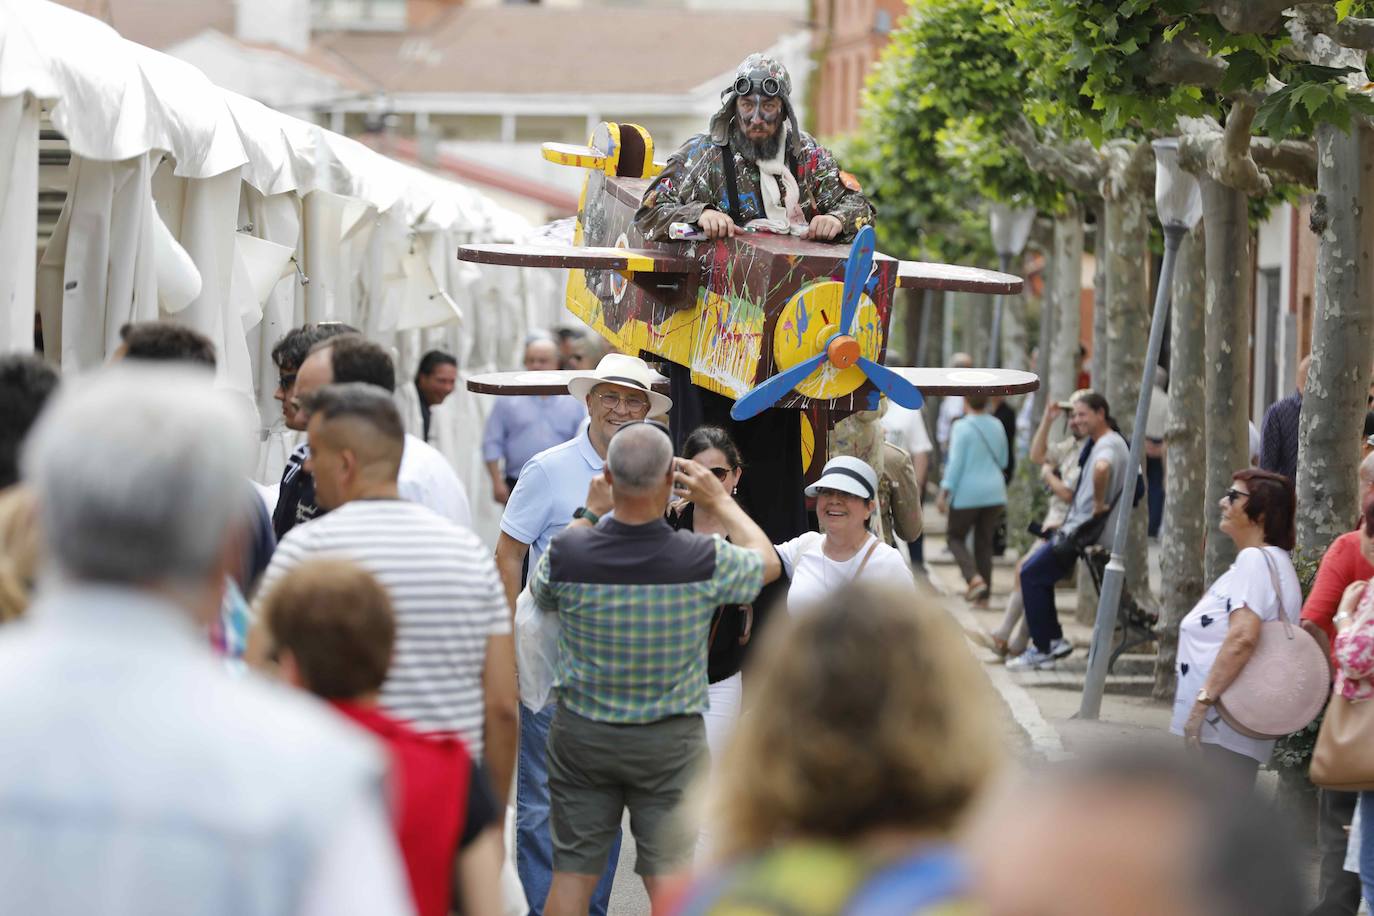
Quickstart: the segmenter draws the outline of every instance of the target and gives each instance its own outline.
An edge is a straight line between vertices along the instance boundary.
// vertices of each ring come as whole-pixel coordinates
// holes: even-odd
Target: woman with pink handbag
[[[1360,874],[1365,900],[1374,902],[1374,790],[1374,754],[1370,750],[1374,737],[1374,652],[1374,590],[1366,580],[1358,580],[1346,588],[1333,620],[1336,630],[1332,656],[1336,665],[1334,690],[1312,759],[1311,779],[1321,786],[1360,790]],[[1368,560],[1374,557],[1374,496],[1365,501],[1360,533],[1360,553]]]
[[[1302,602],[1301,588],[1289,556],[1294,543],[1294,489],[1287,477],[1250,468],[1234,474],[1232,486],[1221,500],[1221,529],[1239,548],[1235,563],[1213,583],[1180,625],[1177,660],[1177,688],[1171,731],[1242,782],[1252,785],[1259,765],[1270,757],[1277,733],[1253,721],[1241,722],[1225,707],[1254,708],[1258,688],[1284,691],[1288,673],[1265,663],[1272,654],[1259,652],[1265,623],[1282,621],[1285,631],[1274,635],[1281,642],[1287,637],[1303,662],[1315,660],[1318,680],[1326,680],[1326,664],[1315,641],[1296,625]],[[1315,717],[1326,697],[1324,684],[1307,720]],[[1286,705],[1266,696],[1260,704],[1274,708]],[[1234,695],[1228,694],[1243,678],[1250,683]],[[1310,642],[1312,660],[1304,658]]]

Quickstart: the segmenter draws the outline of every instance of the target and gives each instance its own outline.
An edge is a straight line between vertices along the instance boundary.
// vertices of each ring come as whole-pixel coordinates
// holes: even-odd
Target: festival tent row
[[[484,497],[488,483],[474,444],[490,404],[463,389],[462,377],[515,364],[526,330],[559,321],[562,296],[553,272],[482,268],[456,261],[456,246],[471,241],[523,241],[532,230],[523,220],[472,190],[386,158],[347,138],[218,88],[185,62],[128,41],[97,20],[45,0],[0,0],[0,353],[31,348],[35,307],[41,316],[46,356],[69,374],[101,365],[118,345],[118,328],[130,321],[170,318],[194,327],[214,340],[220,359],[217,384],[241,394],[260,419],[259,481],[272,483],[293,443],[272,397],[277,381],[269,350],[286,330],[303,322],[346,321],[395,350],[404,377],[425,349],[441,345],[460,360],[460,388],[435,415],[436,439],[470,490],[478,533],[494,535],[497,507]],[[40,125],[45,114],[71,147],[65,206],[41,260],[36,259]]]

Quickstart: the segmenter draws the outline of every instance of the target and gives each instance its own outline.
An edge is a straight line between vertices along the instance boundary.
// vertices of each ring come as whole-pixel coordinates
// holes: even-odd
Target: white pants
[[[717,763],[739,718],[742,700],[742,676],[739,671],[730,677],[709,685],[709,698],[708,709],[703,717],[710,758],[711,776],[713,781]],[[698,864],[706,862],[710,848],[710,832],[704,823],[699,831],[695,857]]]

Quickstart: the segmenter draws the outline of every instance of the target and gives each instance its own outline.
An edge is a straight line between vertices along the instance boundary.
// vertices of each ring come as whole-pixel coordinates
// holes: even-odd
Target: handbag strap
[[[990,456],[994,459],[994,463],[998,463],[995,452],[987,439],[976,426],[971,426],[982,442],[987,450]],[[1007,461],[1000,463],[1000,468],[1004,473],[1010,463],[1010,448],[1008,448],[1008,454]]]
[[[879,542],[875,535],[873,541],[856,571],[850,581],[853,582],[859,578],[878,546]]]
[[[1270,574],[1271,581],[1279,608],[1279,618],[1285,628],[1285,634],[1291,637],[1292,624],[1287,617],[1283,599],[1283,593],[1276,566],[1273,560],[1262,545],[1259,549],[1264,558]]]

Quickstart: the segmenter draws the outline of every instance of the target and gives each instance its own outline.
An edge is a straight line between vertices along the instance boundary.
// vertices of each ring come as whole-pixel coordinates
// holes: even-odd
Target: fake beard
[[[774,134],[765,140],[756,142],[747,137],[740,128],[737,121],[731,120],[731,145],[747,159],[753,161],[766,160],[771,159],[777,155],[781,144],[783,135],[782,124],[782,116],[780,115],[777,129]]]

